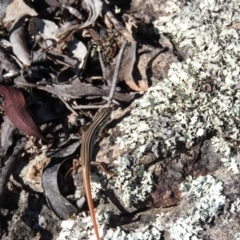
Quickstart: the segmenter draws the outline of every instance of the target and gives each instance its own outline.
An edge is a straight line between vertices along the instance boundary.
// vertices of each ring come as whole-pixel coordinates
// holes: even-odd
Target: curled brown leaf
[[[10,36],[9,38],[12,45],[13,51],[14,53],[17,57],[23,64],[28,66],[31,64],[31,60],[30,51],[27,45],[27,43],[25,37],[25,31],[24,27],[25,19],[26,16],[23,16],[14,22],[14,23],[10,31]]]

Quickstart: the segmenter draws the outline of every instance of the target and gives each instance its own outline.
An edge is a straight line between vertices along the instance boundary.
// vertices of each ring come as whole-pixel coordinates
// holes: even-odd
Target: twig
[[[65,105],[70,111],[76,115],[78,115],[78,113],[65,101],[62,97],[58,96],[59,98]]]
[[[123,39],[125,40],[123,42],[117,58],[116,65],[114,71],[112,83],[111,89],[108,100],[107,105],[109,107],[111,105],[113,97],[115,91],[118,78],[118,75],[119,71],[122,58],[124,50],[127,44],[127,40]]]
[[[106,66],[104,62],[102,54],[100,49],[98,49],[99,59],[99,60],[101,67],[104,80],[108,80],[106,78]]]
[[[26,141],[21,139],[21,140],[18,141],[17,144],[14,149],[13,153],[10,157],[6,163],[6,165],[1,169],[0,178],[0,208],[2,205],[3,199],[6,186],[7,183],[11,174],[11,171],[14,165],[17,161],[17,157],[18,155],[21,151],[25,145],[26,143]]]
[[[120,105],[120,103],[114,99],[112,99],[112,103],[115,105]],[[103,96],[102,95],[102,99],[106,101],[110,98]],[[117,88],[116,87],[116,89],[117,89]]]
[[[73,109],[78,109],[76,110],[81,109],[98,109],[102,108],[102,105],[78,105],[73,107],[75,108]]]

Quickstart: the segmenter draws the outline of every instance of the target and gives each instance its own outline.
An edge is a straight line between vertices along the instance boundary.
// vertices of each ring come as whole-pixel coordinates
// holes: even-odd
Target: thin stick
[[[21,138],[17,143],[13,151],[12,155],[11,155],[6,163],[6,165],[1,169],[0,176],[0,207],[2,207],[4,194],[6,189],[6,186],[12,172],[12,170],[14,166],[17,162],[19,153],[21,152],[23,148],[26,144],[26,138]]]
[[[111,89],[108,100],[107,105],[109,108],[112,102],[113,96],[115,91],[118,78],[118,75],[119,71],[122,58],[124,50],[127,44],[127,39],[126,41],[125,38],[123,42],[117,58],[116,65],[114,71],[112,83]]]
[[[80,109],[98,109],[102,108],[102,105],[79,105],[72,107],[77,110]]]
[[[78,115],[78,113],[65,101],[62,97],[58,96],[59,98],[65,105],[70,111],[76,115]]]
[[[98,49],[99,59],[100,65],[102,70],[102,74],[105,81],[106,79],[106,66],[104,62],[102,54],[100,49]]]

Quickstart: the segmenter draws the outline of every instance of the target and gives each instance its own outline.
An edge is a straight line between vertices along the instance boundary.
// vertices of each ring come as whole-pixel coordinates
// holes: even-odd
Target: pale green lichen
[[[106,179],[104,177],[97,174],[91,174],[91,186],[92,198],[95,200],[100,198],[100,193],[101,189],[103,189],[106,185]]]
[[[185,143],[186,147],[190,147],[208,135],[216,133],[221,134],[228,139],[227,143],[231,149],[236,151],[236,140],[239,134],[240,124],[240,100],[239,79],[240,65],[238,59],[240,51],[240,36],[237,30],[229,26],[240,21],[240,5],[235,2],[213,1],[193,1],[180,9],[180,1],[167,1],[169,16],[160,17],[155,23],[155,28],[161,33],[169,34],[174,42],[181,47],[187,47],[191,49],[191,56],[183,62],[173,63],[170,67],[168,79],[163,79],[155,86],[150,88],[143,97],[135,101],[136,105],[130,116],[126,118],[119,124],[120,130],[124,132],[123,136],[118,138],[121,149],[134,149],[133,154],[137,157],[141,157],[146,151],[152,151],[157,157],[160,155],[164,156],[175,151],[178,143]],[[232,151],[225,157],[230,161],[228,165],[235,165],[231,169],[237,172],[237,162],[232,158]]]
[[[217,89],[210,93],[203,90],[203,87],[206,81],[202,79],[201,81],[194,78],[187,71],[187,63],[179,63],[171,65],[169,72],[169,78],[162,81],[156,86],[149,89],[147,93],[140,99],[136,101],[136,108],[131,112],[131,116],[124,119],[120,125],[119,125],[124,134],[121,138],[117,138],[121,148],[126,148],[135,149],[134,153],[139,157],[147,150],[152,150],[158,157],[160,153],[165,154],[170,151],[174,151],[178,142],[182,142],[189,146],[193,145],[201,138],[212,132],[216,131],[220,133],[224,133],[229,139],[229,144],[234,146],[239,133],[240,115],[239,117],[240,95],[240,91],[226,84],[222,85],[216,86]],[[162,144],[159,152],[158,143]]]
[[[170,221],[163,225],[162,223],[164,216],[160,216],[157,221],[162,228],[165,229],[167,228],[171,235],[171,239],[177,239],[182,240],[189,239],[193,239],[197,240],[199,232],[203,230],[200,222],[211,222],[214,217],[220,212],[222,211],[225,204],[226,198],[222,193],[223,189],[223,183],[209,175],[206,176],[201,176],[194,180],[190,177],[187,178],[187,181],[182,184],[180,188],[183,194],[183,198],[188,199],[192,199],[191,202],[193,202],[194,206],[186,210],[186,215],[180,216],[176,221]]]
[[[231,205],[231,206],[230,210],[229,210],[231,214],[237,213],[240,212],[240,198],[237,198],[236,201],[234,201]]]
[[[213,217],[217,215],[219,211],[222,211],[225,204],[226,197],[222,195],[223,187],[223,183],[219,180],[216,179],[209,175],[205,176],[201,176],[194,180],[190,177],[188,178],[188,182],[182,184],[180,188],[182,191],[183,195],[196,200],[194,210],[193,208],[191,219],[195,222],[200,220],[204,222],[206,221],[211,222]]]
[[[104,240],[110,240],[114,239],[119,240],[125,239],[123,240],[140,240],[138,239],[145,240],[160,240],[161,238],[161,234],[162,230],[159,227],[159,226],[153,223],[154,224],[149,224],[149,225],[135,230],[127,233],[120,228],[118,226],[117,230],[113,231],[114,230],[108,230],[105,236],[104,235]]]
[[[118,195],[120,195],[123,202],[127,207],[136,206],[140,203],[145,201],[151,191],[153,186],[152,173],[145,171],[144,166],[135,163],[136,161],[134,158],[128,155],[122,156],[124,157],[119,157],[113,162],[116,167],[116,175],[114,178],[110,179],[109,183],[112,189],[122,192]]]
[[[120,240],[140,240],[138,239],[145,240],[160,240],[161,238],[162,230],[156,223],[152,223],[146,226],[131,231],[125,232],[122,228],[118,227],[115,229],[107,229],[107,225],[104,223],[104,219],[100,219],[98,215],[104,216],[106,222],[106,218],[109,222],[110,213],[106,212],[98,212],[97,216],[98,218],[99,232],[101,239],[108,240],[113,240],[111,239]],[[87,217],[82,214],[75,219],[70,219],[62,221],[61,228],[62,228],[57,240],[62,240],[71,239],[71,240],[88,239],[92,240],[96,239],[93,229],[90,216]]]
[[[62,221],[61,226],[62,229],[57,238],[57,240],[64,240],[69,239],[73,240],[86,239],[95,239],[93,225],[92,221],[90,216],[86,216],[86,214],[84,213],[79,213],[76,219],[71,218],[67,220]],[[105,212],[101,211],[97,211],[99,212],[96,212],[96,217],[99,224],[98,225],[100,236],[102,236],[105,230],[109,219]]]
[[[211,141],[214,151],[222,154],[222,158],[220,160],[223,162],[224,166],[235,173],[237,173],[239,172],[238,165],[238,153],[231,151],[232,144],[222,138],[217,137],[213,137],[211,140]]]
[[[240,232],[239,232],[235,234],[234,239],[235,240],[240,240]]]

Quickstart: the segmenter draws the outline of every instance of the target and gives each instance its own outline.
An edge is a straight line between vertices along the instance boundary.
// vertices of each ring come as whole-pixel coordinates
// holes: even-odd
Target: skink
[[[94,208],[91,191],[90,178],[90,161],[92,160],[93,154],[94,144],[98,136],[98,135],[110,119],[112,111],[112,107],[108,107],[101,109],[96,115],[93,121],[88,130],[84,133],[82,143],[80,156],[81,158],[82,171],[85,191],[89,209],[94,228],[95,234],[97,240],[100,240],[96,218],[94,210]]]

